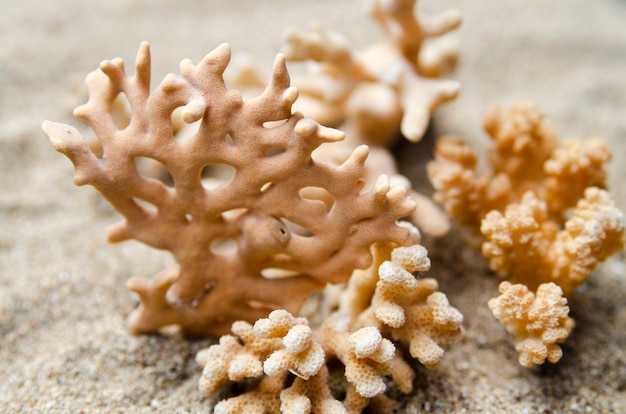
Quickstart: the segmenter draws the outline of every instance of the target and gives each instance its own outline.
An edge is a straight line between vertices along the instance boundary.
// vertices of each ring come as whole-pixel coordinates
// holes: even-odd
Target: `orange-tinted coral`
[[[482,245],[482,253],[489,261],[489,267],[508,282],[501,284],[501,296],[489,302],[494,314],[517,338],[521,364],[527,366],[560,360],[561,350],[558,344],[565,341],[574,323],[568,316],[567,297],[584,282],[597,264],[623,248],[624,242],[624,218],[607,191],[604,164],[612,158],[606,144],[598,138],[583,140],[567,140],[559,145],[554,129],[547,123],[537,105],[528,101],[523,101],[507,109],[495,108],[486,113],[484,128],[495,143],[487,155],[492,170],[479,175],[476,171],[478,158],[460,138],[444,137],[436,143],[435,160],[428,165],[429,176],[436,190],[435,197],[460,224],[481,232],[485,239]],[[562,328],[555,337],[553,329],[557,324]]]
[[[449,136],[439,139],[436,144],[435,159],[427,165],[427,172],[435,190],[434,197],[459,224],[478,230],[482,219],[492,210],[503,212],[507,205],[520,201],[524,192],[533,191],[539,199],[546,201],[549,218],[564,220],[568,209],[573,207],[582,196],[587,187],[606,188],[606,175],[604,164],[610,160],[611,155],[605,143],[596,137],[586,140],[571,139],[559,144],[554,129],[547,121],[537,104],[530,101],[522,101],[508,108],[494,107],[485,114],[484,128],[495,145],[488,150],[488,158],[491,169],[481,174],[477,173],[478,157],[461,138]]]

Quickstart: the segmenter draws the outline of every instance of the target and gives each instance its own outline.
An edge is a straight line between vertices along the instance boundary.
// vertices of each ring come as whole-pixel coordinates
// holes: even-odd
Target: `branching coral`
[[[117,242],[133,238],[155,248],[169,250],[179,264],[151,280],[132,278],[128,286],[139,294],[143,303],[129,318],[133,332],[146,332],[177,323],[186,334],[222,334],[237,320],[253,321],[280,307],[295,313],[309,294],[327,284],[347,281],[355,268],[366,268],[371,262],[370,245],[383,240],[404,245],[409,244],[409,231],[395,224],[397,220],[410,214],[414,207],[403,187],[392,187],[383,177],[369,188],[364,188],[364,165],[369,150],[364,146],[356,148],[342,165],[331,165],[314,160],[310,153],[323,143],[341,140],[343,133],[322,126],[290,110],[298,94],[290,85],[283,55],[277,56],[270,84],[259,97],[245,101],[237,91],[226,89],[222,77],[230,58],[230,49],[224,43],[196,65],[185,59],[181,64],[181,76],[169,75],[150,92],[150,49],[145,42],[138,51],[135,76],[126,76],[121,58],[104,62],[86,78],[91,99],[74,113],[93,128],[102,144],[102,159],[93,154],[76,128],[46,121],[42,126],[57,150],[69,157],[76,167],[76,185],[92,184],[125,218],[109,229],[109,241]],[[153,159],[168,169],[174,186],[140,175],[135,164],[139,158]],[[199,123],[198,131],[190,138],[179,142],[173,134],[172,115],[177,109],[186,123]],[[216,187],[202,181],[202,171],[213,166],[229,166],[235,174]],[[128,125],[118,126],[111,113],[117,95],[126,96],[132,113]]]
[[[508,109],[494,108],[487,113],[484,127],[496,144],[489,152],[489,161],[494,170],[478,176],[476,172],[477,157],[461,139],[446,136],[436,144],[436,160],[428,164],[428,172],[436,191],[435,197],[460,224],[479,230],[486,239],[482,245],[482,253],[489,261],[490,268],[515,285],[505,282],[501,286],[501,296],[489,302],[494,314],[517,338],[521,364],[527,366],[545,361],[556,362],[561,358],[561,351],[557,344],[564,341],[573,327],[573,321],[568,318],[567,297],[584,282],[596,265],[622,248],[625,228],[623,214],[617,209],[605,187],[606,175],[603,165],[612,157],[604,142],[597,138],[586,140],[568,140],[559,146],[553,129],[545,120],[537,105],[524,100]],[[558,335],[554,334],[554,326],[561,326]]]
[[[214,371],[222,373],[217,377],[226,378],[224,361],[234,361],[242,355],[254,355],[254,375],[259,378],[258,369],[264,357],[263,368],[266,377],[261,378],[254,388],[241,395],[227,400],[225,404],[241,407],[245,402],[258,400],[258,392],[268,394],[261,399],[267,403],[269,413],[280,402],[281,412],[343,412],[358,413],[374,399],[377,404],[389,406],[384,394],[387,388],[387,376],[403,394],[410,392],[415,374],[396,345],[407,342],[411,356],[431,368],[437,365],[443,354],[442,347],[458,339],[462,333],[462,316],[456,309],[450,306],[444,294],[437,291],[437,283],[432,279],[417,280],[411,273],[427,271],[430,265],[425,249],[418,244],[405,248],[395,247],[390,243],[379,243],[374,249],[374,263],[366,270],[355,270],[339,309],[312,332],[302,318],[295,318],[285,311],[273,311],[268,318],[260,320],[254,326],[255,338],[249,338],[250,327],[243,331],[241,323],[233,324],[233,332],[238,335],[243,345],[224,348],[223,343],[231,340],[232,336],[224,336],[220,342],[199,354],[198,361],[205,366],[200,389],[207,393],[216,392],[215,381],[206,384],[206,378],[215,378]],[[328,386],[329,370],[335,370],[332,360],[342,364],[347,385],[345,397],[341,402],[333,397]],[[253,348],[260,341],[274,341],[281,338],[283,342],[261,342],[267,345],[261,354]],[[280,394],[274,380],[267,377],[282,378],[285,388]],[[222,356],[226,348],[232,350],[232,357]],[[289,371],[296,377],[288,376]]]

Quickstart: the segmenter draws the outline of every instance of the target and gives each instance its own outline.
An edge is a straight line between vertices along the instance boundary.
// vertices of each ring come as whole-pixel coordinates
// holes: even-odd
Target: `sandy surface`
[[[130,275],[152,275],[171,259],[134,242],[108,246],[103,229],[118,218],[93,189],[73,187],[71,162],[53,150],[39,127],[44,118],[75,124],[70,110],[86,99],[82,79],[104,59],[120,56],[131,63],[141,40],[151,41],[155,80],[176,69],[179,61],[186,56],[196,61],[220,43],[230,41],[235,55],[249,53],[269,68],[287,26],[305,26],[313,19],[342,32],[357,46],[366,45],[379,34],[376,27],[352,1],[170,1],[4,0],[0,9],[0,322],[0,412],[209,412],[213,401],[201,398],[196,390],[200,371],[194,360],[196,351],[210,343],[154,336],[131,337],[124,325],[124,318],[137,304],[136,298],[124,288]],[[481,114],[487,105],[531,98],[539,102],[563,137],[603,136],[613,149],[614,159],[609,168],[611,189],[621,210],[626,210],[626,2],[618,0],[435,1],[423,0],[423,9],[437,11],[456,5],[466,19],[457,36],[462,56],[455,78],[462,82],[462,95],[436,115],[434,133],[460,132],[478,149],[488,141],[481,131]],[[434,263],[430,275],[439,279],[443,291],[465,315],[466,338],[450,348],[441,366],[430,372],[418,366],[414,393],[404,400],[405,412],[626,412],[626,290],[623,252],[598,269],[570,301],[577,327],[564,347],[565,355],[560,363],[527,370],[519,366],[511,341],[486,307],[487,298],[495,296],[497,283],[476,251],[464,245],[457,230],[442,240],[427,242]],[[425,187],[422,161],[429,157],[432,142],[404,146],[401,161],[420,189]]]

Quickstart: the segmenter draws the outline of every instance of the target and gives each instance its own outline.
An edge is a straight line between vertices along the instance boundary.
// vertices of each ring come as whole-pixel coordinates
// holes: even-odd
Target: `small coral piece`
[[[573,319],[568,317],[569,309],[567,302],[560,287],[553,283],[540,284],[535,295],[525,285],[502,282],[499,287],[501,295],[489,301],[489,306],[493,312],[495,317],[500,320],[508,331],[516,337],[516,349],[519,353],[519,363],[526,367],[530,367],[534,364],[543,364],[546,359],[553,363],[558,362],[562,356],[562,351],[559,344],[564,342],[569,335],[575,324]]]
[[[514,284],[502,283],[500,297],[491,301],[490,306],[498,319],[519,339],[517,347],[522,365],[542,364],[545,360],[556,362],[562,356],[559,344],[566,339],[573,326],[566,300],[586,279],[595,266],[623,248],[625,227],[623,213],[617,209],[606,189],[606,173],[603,166],[612,157],[606,145],[599,137],[586,140],[567,140],[559,144],[554,130],[547,122],[537,105],[529,101],[523,101],[507,109],[496,107],[487,112],[483,126],[496,145],[489,150],[488,157],[493,170],[476,175],[477,157],[460,138],[445,137],[436,143],[435,160],[427,166],[429,176],[436,190],[435,197],[460,224],[481,232],[485,239],[482,245],[482,253],[489,261],[490,268]],[[557,336],[553,328],[557,325],[563,328]]]
[[[252,325],[244,321],[238,321],[232,325],[232,332],[237,336],[229,335],[222,336],[218,344],[199,352],[196,357],[197,362],[204,368],[200,381],[200,388],[203,393],[208,394],[216,392],[220,387],[228,381],[239,381],[245,378],[253,378],[260,377],[263,373],[263,362],[268,355],[280,348],[280,340],[260,338],[256,336]]]
[[[337,358],[345,367],[345,377],[355,387],[358,394],[366,398],[372,398],[384,392],[386,388],[383,377],[392,373],[392,363],[396,350],[394,345],[387,339],[383,338],[381,334],[376,327],[365,327],[353,333],[345,329],[345,320],[340,317],[329,319],[320,330],[320,336],[329,356]]]
[[[437,365],[443,354],[443,346],[457,340],[462,333],[462,315],[449,304],[444,294],[437,291],[437,283],[432,279],[417,280],[411,273],[427,271],[431,265],[423,246],[396,247],[391,243],[377,243],[373,250],[374,262],[368,269],[355,271],[350,281],[339,308],[316,329],[312,330],[303,318],[297,318],[283,310],[274,311],[267,318],[256,321],[252,335],[250,325],[239,322],[233,325],[243,343],[226,349],[221,343],[233,341],[231,335],[224,336],[219,343],[200,353],[197,360],[205,366],[200,388],[206,393],[216,392],[215,382],[207,382],[207,378],[213,378],[214,365],[222,372],[226,372],[223,361],[235,360],[240,355],[254,355],[251,364],[257,374],[262,363],[265,376],[280,378],[285,387],[280,393],[274,383],[264,377],[254,387],[243,394],[224,401],[229,407],[243,407],[258,399],[259,391],[267,394],[262,399],[267,407],[275,407],[279,400],[281,412],[336,412],[359,413],[370,404],[388,409],[393,403],[384,395],[390,379],[400,392],[407,393],[412,390],[415,373],[398,348],[397,343],[408,342],[411,355],[430,368]],[[342,365],[347,384],[344,401],[336,400],[330,392],[328,381],[330,370],[336,370],[336,361]],[[221,384],[225,383],[226,374],[220,374]],[[418,233],[413,229],[414,240],[418,240]],[[233,356],[223,356],[229,349]]]
[[[411,356],[418,359],[421,363],[430,368],[437,366],[444,352],[443,347],[458,340],[462,334],[463,315],[449,304],[445,295],[438,291],[438,284],[434,278],[416,279],[411,273],[427,271],[431,266],[425,249],[418,244],[404,248],[397,248],[392,251],[390,260],[383,261],[378,268],[378,278],[373,278],[360,272],[351,279],[348,290],[349,301],[343,303],[343,309],[357,306],[365,297],[369,297],[370,306],[362,311],[356,320],[354,326],[368,325],[377,326],[396,341],[407,341]],[[368,279],[370,286],[374,285],[373,289],[364,289],[362,283]]]
[[[345,282],[356,268],[367,268],[372,260],[369,246],[380,241],[409,245],[410,232],[395,223],[415,209],[404,186],[393,186],[383,177],[364,189],[368,149],[364,145],[354,149],[343,163],[336,166],[314,160],[310,154],[323,143],[339,141],[345,135],[291,111],[298,94],[290,84],[284,56],[277,56],[269,85],[258,97],[245,101],[237,91],[227,89],[222,78],[230,59],[230,46],[222,44],[196,65],[185,59],[181,64],[181,75],[170,74],[151,92],[149,44],[143,43],[137,55],[135,76],[126,75],[121,58],[104,62],[86,78],[90,100],[75,110],[75,115],[89,123],[101,142],[102,157],[98,159],[76,128],[47,121],[42,126],[55,148],[69,157],[76,167],[76,185],[92,184],[125,218],[109,229],[109,240],[115,243],[133,238],[157,249],[170,250],[178,265],[149,280],[139,277],[129,280],[129,288],[139,294],[142,304],[128,319],[133,333],[148,332],[169,325],[178,325],[186,335],[225,334],[235,320],[254,321],[281,307],[295,313],[311,293],[329,283]],[[172,184],[143,176],[136,165],[143,158],[162,164],[172,178]],[[119,95],[127,99],[131,118],[123,125],[118,124],[112,110]],[[210,168],[225,168],[235,171],[225,180],[202,180],[203,171]],[[184,123],[196,125],[196,132],[183,139],[174,134],[178,112]]]

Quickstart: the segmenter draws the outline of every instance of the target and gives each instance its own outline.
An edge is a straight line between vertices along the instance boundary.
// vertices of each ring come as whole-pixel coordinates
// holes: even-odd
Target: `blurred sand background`
[[[0,10],[0,413],[209,412],[214,400],[200,397],[196,389],[200,371],[194,360],[196,351],[212,341],[193,341],[157,336],[131,336],[123,321],[138,301],[124,286],[132,275],[153,275],[171,260],[167,255],[132,242],[109,246],[105,239],[105,227],[119,218],[92,188],[77,188],[72,184],[73,166],[64,156],[55,152],[39,127],[44,118],[79,125],[70,111],[86,99],[83,77],[103,60],[122,56],[130,69],[140,42],[147,39],[152,46],[154,84],[167,72],[177,72],[179,60],[189,57],[196,62],[221,42],[230,42],[234,56],[249,54],[269,71],[286,27],[307,27],[313,20],[342,33],[358,48],[376,40],[380,33],[360,2],[344,0],[292,1],[282,0],[248,1],[2,0]],[[626,207],[626,0],[433,1],[422,0],[420,8],[427,13],[458,7],[465,19],[456,36],[462,56],[454,77],[462,83],[461,96],[436,114],[432,136],[453,132],[465,136],[476,150],[484,147],[488,140],[481,130],[482,113],[489,104],[510,104],[524,97],[538,101],[562,138],[600,136],[608,141],[615,155],[609,167],[611,190],[621,210]],[[564,347],[565,356],[558,364],[529,369],[520,367],[510,338],[488,310],[486,301],[497,294],[497,279],[488,272],[478,252],[462,243],[457,229],[440,241],[426,240],[434,264],[429,276],[436,277],[452,303],[465,314],[466,337],[448,349],[440,368],[430,371],[416,365],[415,391],[403,399],[403,412],[555,412],[626,412],[626,274],[624,251],[596,270],[569,303],[578,326]],[[419,188],[428,191],[423,168],[432,150],[432,137],[418,144],[401,146],[403,168]]]

